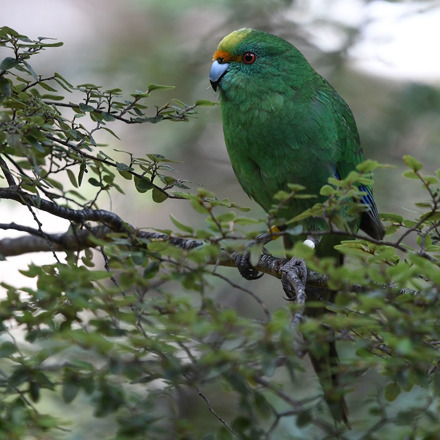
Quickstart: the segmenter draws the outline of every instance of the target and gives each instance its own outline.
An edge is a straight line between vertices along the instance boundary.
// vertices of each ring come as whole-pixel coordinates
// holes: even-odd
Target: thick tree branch
[[[126,223],[117,215],[109,211],[99,209],[97,210],[85,208],[78,210],[59,205],[53,202],[36,196],[22,190],[16,186],[12,186],[7,188],[0,188],[0,199],[6,199],[13,200],[25,206],[32,206],[61,218],[71,221],[75,223],[82,224],[88,221],[94,221],[99,222],[108,226],[114,231],[125,232],[131,232],[134,228]]]
[[[0,198],[14,200],[26,206],[33,206],[41,210],[70,221],[81,227],[71,229],[65,233],[49,234],[44,233],[40,230],[12,223],[8,224],[0,224],[0,229],[7,230],[13,229],[26,232],[30,235],[14,238],[6,238],[0,241],[0,254],[4,257],[14,256],[32,252],[67,251],[78,251],[97,246],[97,241],[111,241],[111,234],[115,232],[124,232],[130,238],[134,247],[145,247],[149,245],[144,241],[162,241],[185,250],[189,250],[203,246],[205,242],[198,240],[172,236],[163,233],[142,231],[125,222],[116,214],[109,211],[99,209],[95,210],[86,208],[78,210],[58,205],[51,201],[43,199],[22,190],[16,186],[11,186],[7,188],[0,188]],[[289,259],[274,257],[269,254],[263,253],[254,268],[259,271],[281,279]],[[327,288],[328,276],[307,269],[307,285],[323,289]],[[236,267],[236,258],[234,253],[224,251],[214,260],[205,263],[218,266]],[[366,291],[364,286],[350,285],[349,290],[356,292]],[[305,286],[292,285],[294,291],[299,292]],[[92,221],[100,225],[94,227],[85,224]],[[393,287],[397,294],[404,291]],[[413,292],[406,288],[404,292]]]
[[[20,255],[32,252],[47,252],[53,249],[57,251],[78,251],[97,246],[97,240],[111,241],[110,233],[121,232],[122,225],[131,238],[134,246],[148,246],[141,242],[135,243],[138,239],[143,240],[162,241],[185,250],[189,250],[199,247],[207,243],[199,240],[187,239],[156,232],[149,232],[137,230],[130,225],[122,221],[117,215],[104,210],[75,210],[58,206],[54,203],[41,200],[40,208],[55,215],[65,214],[61,217],[71,220],[81,220],[81,224],[88,220],[101,221],[109,226],[90,227],[86,229],[70,230],[64,233],[48,234],[42,234],[36,229],[11,223],[7,224],[0,224],[0,229],[7,230],[18,230],[30,234],[21,237],[0,239],[0,253],[5,257]],[[281,279],[281,268],[289,259],[274,257],[268,254],[263,254],[255,267],[260,271]],[[222,251],[218,258],[210,263],[222,266],[237,267],[232,253]],[[5,193],[0,190],[0,196]],[[52,244],[51,248],[48,242]]]
[[[5,230],[12,229],[28,232],[30,235],[14,238],[6,238],[0,241],[0,254],[5,257],[20,255],[32,252],[69,251],[78,251],[97,246],[97,241],[111,241],[111,234],[116,231],[108,226],[98,226],[85,229],[71,230],[64,233],[42,235],[38,230],[13,223],[9,224],[0,224],[0,228]],[[195,249],[204,245],[203,241],[172,236],[161,233],[136,230],[133,228],[130,233],[131,240],[134,248],[139,247],[145,247],[149,245],[144,241],[162,241],[185,250]],[[254,267],[259,271],[279,279],[283,278],[283,269],[290,259],[277,257],[264,253]],[[323,289],[327,288],[328,279],[326,275],[307,269],[307,286]],[[221,251],[217,259],[205,262],[209,264],[227,267],[236,267],[236,260],[231,252]],[[402,289],[391,286],[380,286],[393,290],[396,294],[417,293],[410,289]],[[369,290],[364,286],[350,284],[348,288],[351,292],[361,293]],[[297,286],[292,286],[298,291]]]
[[[6,238],[0,241],[0,253],[5,257],[15,256],[35,252],[66,251],[78,251],[97,246],[93,238],[104,239],[112,230],[105,226],[95,227],[91,231],[84,229],[55,234],[45,234],[44,236],[36,230],[13,224],[7,225],[1,223],[0,229],[28,230],[29,235],[13,238]]]

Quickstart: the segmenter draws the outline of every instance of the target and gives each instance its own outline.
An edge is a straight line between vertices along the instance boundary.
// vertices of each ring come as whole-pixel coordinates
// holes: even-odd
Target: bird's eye
[[[245,54],[244,52],[242,59],[245,64],[250,64],[254,63],[256,59],[256,55],[252,52],[246,52]]]

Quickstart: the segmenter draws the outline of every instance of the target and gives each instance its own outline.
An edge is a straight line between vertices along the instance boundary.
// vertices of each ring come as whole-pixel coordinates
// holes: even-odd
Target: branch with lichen
[[[23,205],[32,206],[41,210],[72,222],[73,226],[63,233],[48,234],[40,230],[14,223],[0,224],[0,229],[21,231],[27,234],[16,238],[5,238],[0,241],[0,254],[4,257],[20,255],[32,252],[69,251],[78,251],[97,246],[104,241],[111,242],[113,233],[125,233],[131,240],[133,247],[148,247],[148,241],[156,242],[161,241],[185,250],[198,248],[206,244],[204,241],[179,237],[158,232],[143,231],[138,229],[126,222],[116,214],[102,209],[74,209],[58,205],[54,202],[42,199],[19,188],[12,186],[8,188],[0,188],[0,198],[14,200]],[[275,257],[264,252],[254,266],[255,270],[281,279],[286,271],[286,265],[291,259]],[[305,285],[312,287],[327,288],[328,276],[307,269],[307,280],[297,280],[292,286],[297,298],[301,298]],[[222,250],[218,257],[206,263],[218,266],[236,267],[236,254]],[[364,286],[349,285],[349,290],[357,292],[366,291]],[[91,227],[87,222],[97,222],[98,226]],[[292,271],[289,279],[296,279]]]

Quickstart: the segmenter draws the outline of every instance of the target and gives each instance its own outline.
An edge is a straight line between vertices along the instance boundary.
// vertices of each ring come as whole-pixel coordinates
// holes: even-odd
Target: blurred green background
[[[40,36],[53,37],[65,43],[64,47],[48,50],[34,61],[33,67],[38,74],[49,75],[57,71],[74,84],[95,83],[108,89],[118,87],[128,94],[135,90],[144,90],[149,83],[175,85],[175,89],[158,94],[150,103],[161,105],[167,99],[177,98],[189,104],[199,99],[218,100],[208,81],[212,55],[221,38],[233,30],[244,26],[256,28],[277,34],[295,44],[306,56],[317,70],[330,81],[354,111],[366,156],[396,167],[378,171],[375,176],[375,196],[380,211],[402,213],[407,217],[416,216],[414,204],[421,193],[417,184],[401,177],[403,154],[411,154],[424,163],[428,173],[439,168],[440,146],[440,64],[438,53],[440,11],[439,2],[418,2],[343,0],[160,0],[38,0],[2,0],[2,23],[32,38]],[[219,198],[228,198],[243,206],[251,207],[257,217],[263,216],[262,210],[243,193],[230,167],[223,140],[219,107],[200,107],[197,116],[185,123],[164,122],[156,125],[112,125],[121,141],[102,136],[99,140],[110,144],[109,149],[127,150],[138,156],[148,153],[160,153],[181,163],[175,164],[175,177],[192,181],[191,188],[202,186],[216,193]],[[137,227],[172,227],[169,217],[170,212],[183,222],[191,225],[204,220],[181,201],[168,201],[159,205],[151,202],[148,195],[132,192],[130,183],[125,183],[130,189],[125,196],[115,194],[109,201],[101,200],[101,208],[112,210]],[[225,269],[224,273],[251,289],[258,287],[257,293],[271,308],[282,307],[284,302],[278,280],[267,276],[254,285],[240,280],[236,271]],[[255,313],[256,304],[224,285],[217,288],[216,296],[249,314]],[[177,413],[190,409],[201,424],[208,415],[206,408],[196,395],[189,404],[188,396],[182,395]],[[103,429],[76,404],[84,429],[94,439]],[[232,403],[217,396],[216,407],[224,415]],[[8,260],[8,265],[19,265],[30,258],[26,256]],[[370,391],[373,371],[363,378],[363,385]],[[54,233],[63,231],[58,220],[51,226]],[[72,412],[60,404],[57,410]],[[48,411],[54,411],[53,402],[49,402]],[[11,266],[2,273],[13,274]]]

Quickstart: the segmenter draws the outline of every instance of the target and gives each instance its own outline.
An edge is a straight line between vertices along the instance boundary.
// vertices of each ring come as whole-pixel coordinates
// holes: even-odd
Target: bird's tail
[[[311,352],[309,353],[311,361],[324,393],[324,398],[331,412],[333,417],[336,422],[342,422],[348,427],[350,428],[348,408],[344,396],[343,390],[340,383],[340,377],[338,373],[339,360],[336,349],[336,345],[334,341],[327,343],[328,347],[322,347],[324,351],[328,348],[327,353],[324,353],[317,355]]]
[[[348,408],[344,396],[344,391],[341,382],[341,378],[339,366],[339,359],[334,336],[330,331],[330,338],[327,337],[325,341],[313,344],[309,348],[309,356],[322,388],[325,400],[328,405],[333,417],[336,422],[342,422],[350,429]],[[312,308],[305,314],[317,318],[327,311],[323,306],[316,308]],[[316,297],[317,291],[310,292],[307,288],[307,298]]]

